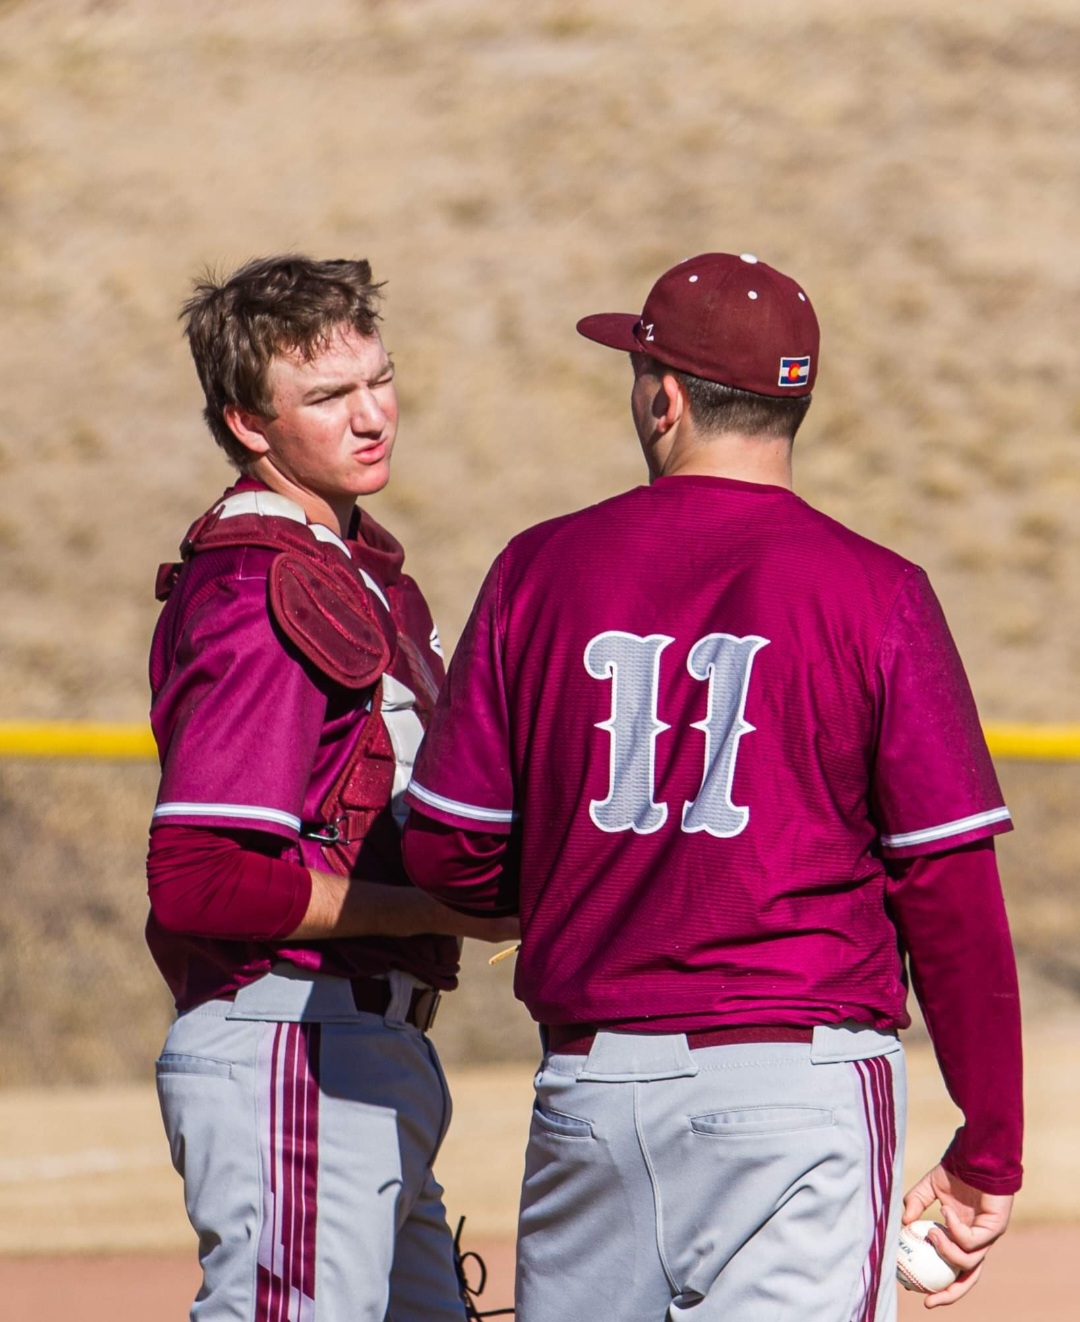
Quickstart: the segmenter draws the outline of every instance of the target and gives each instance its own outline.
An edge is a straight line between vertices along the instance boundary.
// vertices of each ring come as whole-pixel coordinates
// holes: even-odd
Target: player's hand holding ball
[[[905,1197],[898,1255],[897,1276],[906,1288],[924,1292],[927,1309],[950,1304],[962,1297],[978,1280],[988,1248],[1006,1231],[1012,1207],[1012,1196],[989,1194],[970,1186],[939,1164],[912,1188]],[[945,1224],[922,1219],[924,1213],[935,1201],[940,1204]]]

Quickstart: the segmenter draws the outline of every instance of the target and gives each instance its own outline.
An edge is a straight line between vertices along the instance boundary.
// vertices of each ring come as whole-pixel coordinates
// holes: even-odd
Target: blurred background
[[[811,294],[824,328],[819,387],[796,449],[798,490],[823,510],[924,565],[944,602],[986,722],[1080,723],[1080,12],[1073,0],[767,0],[302,0],[0,0],[0,720],[145,721],[154,572],[231,475],[200,420],[201,397],[175,318],[195,274],[283,250],[369,258],[386,287],[385,339],[397,362],[402,419],[393,483],[371,508],[400,538],[452,646],[489,561],[522,526],[608,496],[643,478],[627,408],[629,371],[622,359],[576,337],[573,323],[589,311],[637,309],[661,270],[701,250],[749,251],[796,276]],[[0,1086],[146,1083],[171,1009],[143,946],[145,833],[157,781],[153,765],[0,760]],[[1022,964],[1029,1025],[1075,1025],[1080,1004],[1080,766],[1002,761],[999,768],[1018,828],[999,848]],[[470,956],[464,990],[445,1007],[435,1036],[453,1066],[536,1057],[534,1031],[510,992],[511,967],[488,970],[484,952]]]

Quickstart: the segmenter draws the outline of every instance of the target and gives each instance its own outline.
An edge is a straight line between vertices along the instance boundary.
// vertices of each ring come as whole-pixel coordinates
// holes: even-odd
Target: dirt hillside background
[[[154,569],[230,475],[199,421],[200,397],[174,318],[194,272],[283,249],[369,257],[388,288],[386,338],[397,360],[404,417],[393,485],[372,509],[400,535],[452,643],[490,558],[522,526],[640,481],[622,361],[574,336],[573,322],[588,311],[637,308],[658,271],[694,251],[751,251],[801,278],[825,327],[817,398],[798,444],[797,484],[812,503],[926,565],[944,601],[987,721],[1080,722],[1080,12],[1071,0],[959,0],[939,2],[553,0],[185,0],[0,0],[0,719],[144,720]],[[0,1083],[144,1077],[169,1010],[138,940],[144,910],[141,858],[155,779],[151,768],[0,763]],[[1020,829],[1002,851],[1033,1008],[1048,1014],[1080,994],[1079,772],[1075,767],[1002,767]],[[508,974],[478,968],[443,1028],[449,1054],[479,1058],[528,1049],[529,1031],[509,1005]]]

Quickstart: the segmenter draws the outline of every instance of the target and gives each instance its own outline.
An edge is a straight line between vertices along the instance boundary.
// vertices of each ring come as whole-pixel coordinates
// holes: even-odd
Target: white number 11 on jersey
[[[610,777],[607,798],[590,802],[590,817],[602,831],[649,833],[659,830],[667,820],[667,805],[654,801],[656,737],[671,727],[658,719],[661,653],[675,639],[662,633],[645,636],[610,630],[593,638],[585,648],[584,665],[590,677],[612,683],[611,716],[596,727],[607,732],[610,740]],[[748,825],[750,809],[733,803],[732,790],[739,740],[755,728],[743,719],[754,657],[770,640],[754,635],[739,638],[722,632],[702,637],[691,648],[686,665],[692,678],[709,684],[707,717],[691,726],[705,733],[704,768],[698,795],[683,807],[681,829],[724,838],[739,835]]]

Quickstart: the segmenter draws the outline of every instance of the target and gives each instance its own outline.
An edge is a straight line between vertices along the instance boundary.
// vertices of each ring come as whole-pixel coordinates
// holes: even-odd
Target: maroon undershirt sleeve
[[[312,886],[310,874],[301,864],[278,857],[288,842],[268,833],[163,825],[151,831],[147,868],[151,908],[159,925],[167,931],[189,936],[248,941],[280,940],[295,931],[308,909]]]
[[[467,830],[445,824],[427,816],[414,808],[408,817],[403,838],[403,856],[406,869],[416,885],[447,906],[464,913],[482,917],[508,916],[519,912],[516,870],[512,863],[509,836],[501,834]]]
[[[1016,967],[992,841],[988,839],[938,854],[889,861],[888,906],[906,949],[913,983],[948,1092],[965,1117],[942,1161],[948,1171],[984,1193],[1011,1194],[1020,1187],[1023,1116],[1021,1029]]]

